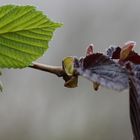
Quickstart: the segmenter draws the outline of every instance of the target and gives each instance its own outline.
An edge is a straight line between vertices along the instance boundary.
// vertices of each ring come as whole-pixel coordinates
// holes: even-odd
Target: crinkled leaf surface
[[[74,66],[75,66],[76,71],[82,76],[93,82],[97,82],[106,87],[109,88],[120,91],[125,89],[128,88],[128,76],[126,70],[122,68],[121,67],[120,65],[116,63],[108,57],[102,54],[98,53],[91,55],[85,57],[82,62],[78,62],[83,64],[77,64],[77,61],[76,61]]]
[[[31,62],[35,60],[44,54],[48,47],[48,43],[51,39],[53,35],[53,33],[56,28],[61,26],[61,24],[52,22],[49,18],[40,11],[36,10],[36,8],[32,6],[21,6],[11,5],[8,5],[0,7],[0,67],[3,68],[22,68],[27,66],[32,63]]]

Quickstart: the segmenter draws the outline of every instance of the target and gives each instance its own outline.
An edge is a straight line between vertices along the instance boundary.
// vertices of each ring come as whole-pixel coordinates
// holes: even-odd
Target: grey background
[[[63,87],[64,81],[56,76],[43,72],[27,68],[22,70],[3,70],[3,75],[1,78],[4,84],[4,92],[0,97],[0,140],[132,140],[132,133],[129,118],[129,99],[127,90],[121,93],[101,87],[97,92],[93,91],[91,83],[83,78],[79,78],[79,87],[75,89],[68,89]],[[62,58],[66,56],[76,55],[79,57],[85,54],[85,49],[88,44],[93,43],[96,45],[95,50],[103,52],[109,45],[114,44],[120,45],[129,40],[133,40],[137,42],[137,46],[136,50],[140,51],[139,47],[140,43],[139,37],[140,37],[140,0],[68,0],[8,0],[0,0],[0,5],[11,3],[16,4],[28,4],[36,6],[39,10],[43,10],[49,17],[55,21],[64,23],[64,26],[56,31],[47,53],[40,59],[38,61],[46,64],[57,65],[61,65]]]

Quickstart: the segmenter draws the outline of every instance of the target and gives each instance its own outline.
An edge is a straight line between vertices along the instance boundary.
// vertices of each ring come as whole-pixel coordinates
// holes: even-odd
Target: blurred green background
[[[83,78],[79,78],[79,87],[72,89],[63,88],[64,80],[53,75],[28,68],[21,70],[16,70],[10,69],[3,70],[3,75],[1,78],[4,84],[4,92],[0,97],[0,140],[132,140],[132,135],[131,126],[129,118],[129,99],[128,90],[121,93],[101,87],[97,92],[93,91],[91,83]],[[37,61],[47,64],[56,65],[60,65],[63,58],[67,56],[75,55],[79,57],[85,54],[85,49],[88,44],[93,43],[95,44],[95,51],[99,51],[103,52],[109,45],[114,44],[120,45],[129,40],[133,40],[137,42],[137,46],[136,50],[140,53],[140,47],[139,49],[140,41],[139,39],[140,35],[140,0],[68,0],[0,0],[0,5],[9,4],[27,4],[36,6],[40,10],[44,11],[52,20],[64,23],[64,26],[56,31],[47,53],[40,59]]]

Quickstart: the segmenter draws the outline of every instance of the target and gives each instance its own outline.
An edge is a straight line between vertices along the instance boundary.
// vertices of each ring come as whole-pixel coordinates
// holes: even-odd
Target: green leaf
[[[31,62],[35,60],[44,54],[48,47],[48,43],[51,39],[56,28],[60,27],[61,25],[62,24],[52,22],[49,18],[40,11],[36,10],[36,8],[32,6],[21,6],[11,5],[8,5],[0,7],[0,67],[3,68],[21,68],[29,66]]]

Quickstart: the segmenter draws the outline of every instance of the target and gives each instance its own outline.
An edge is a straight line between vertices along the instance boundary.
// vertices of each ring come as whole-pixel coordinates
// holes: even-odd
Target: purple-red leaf
[[[78,73],[80,75],[84,77],[93,82],[94,88],[97,90],[100,84],[106,87],[117,90],[121,90],[120,91],[129,87],[130,99],[130,117],[134,136],[134,140],[140,140],[140,57],[137,53],[132,50],[135,45],[135,42],[132,41],[126,42],[122,48],[118,46],[110,46],[106,53],[106,56],[101,53],[97,53],[95,54],[89,52],[93,52],[90,46],[87,50],[86,57],[79,60],[77,59],[74,60],[74,68]],[[114,59],[118,59],[118,61],[114,61]]]
[[[129,61],[135,64],[140,64],[140,55],[139,55],[134,51],[131,49],[135,46],[135,42],[133,41],[130,41],[126,42],[124,46],[123,45],[121,49],[119,46],[111,46],[108,48],[106,53],[107,55],[108,56],[112,59],[120,59],[120,61],[127,62],[125,61]]]
[[[132,51],[129,55],[128,58],[125,59],[125,61],[129,61],[135,64],[140,64],[140,54],[139,56],[136,52]]]
[[[93,82],[97,82],[106,87],[109,88],[121,91],[122,90],[128,88],[128,76],[126,70],[122,68],[121,67],[119,64],[117,64],[112,60],[108,57],[100,53],[96,53],[85,57],[82,61],[77,61],[76,59],[74,67],[79,74],[84,77]]]

